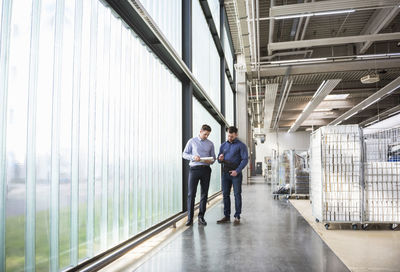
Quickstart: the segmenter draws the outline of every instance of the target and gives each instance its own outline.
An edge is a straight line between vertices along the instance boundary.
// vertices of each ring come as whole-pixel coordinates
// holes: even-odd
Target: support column
[[[220,102],[220,107],[222,115],[226,118],[225,101],[225,51],[223,55],[223,56],[220,57],[220,93],[221,97]],[[222,48],[224,49],[224,35],[225,15],[225,10],[223,1],[220,1],[220,40]],[[226,139],[226,129],[224,125],[221,125],[221,143],[225,141]]]
[[[189,69],[192,71],[192,0],[182,0],[182,56],[183,60]],[[184,148],[189,139],[192,138],[193,124],[192,118],[193,114],[193,84],[189,81],[183,81],[182,84],[182,143]],[[187,211],[188,178],[189,174],[189,161],[182,159],[182,206],[183,211]]]
[[[249,141],[248,136],[248,124],[247,101],[247,90],[246,81],[245,56],[242,54],[237,56],[236,75],[236,107],[235,111],[239,137],[240,140],[247,145],[249,152],[250,157]],[[243,172],[242,170],[243,176],[243,181],[248,183],[248,179],[249,175],[248,176],[249,163]]]

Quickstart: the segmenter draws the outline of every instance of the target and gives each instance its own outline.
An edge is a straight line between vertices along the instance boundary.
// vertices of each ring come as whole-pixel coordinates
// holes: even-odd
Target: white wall
[[[257,140],[256,151],[256,162],[263,161],[263,169],[265,168],[264,157],[267,156],[272,156],[272,149],[279,150],[279,154],[280,153],[285,150],[295,149],[296,150],[308,150],[310,142],[310,132],[297,132],[293,133],[281,132],[276,133],[267,133],[266,136],[265,141],[262,145],[259,139]]]

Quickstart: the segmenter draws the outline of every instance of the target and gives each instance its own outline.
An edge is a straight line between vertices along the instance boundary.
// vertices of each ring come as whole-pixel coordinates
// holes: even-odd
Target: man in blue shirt
[[[191,226],[193,223],[194,205],[198,183],[200,179],[201,190],[201,194],[198,218],[198,223],[202,225],[208,225],[204,219],[204,215],[206,210],[206,206],[210,181],[211,171],[210,165],[213,164],[216,158],[215,154],[214,145],[211,141],[207,139],[211,132],[211,127],[207,125],[203,125],[201,129],[198,137],[195,137],[189,140],[183,152],[183,158],[190,161],[189,165],[190,167],[188,182],[188,197],[187,201],[188,211],[188,219],[185,226]],[[200,158],[206,158],[210,158],[205,160]]]
[[[222,185],[224,208],[224,216],[221,220],[217,220],[217,224],[230,222],[231,207],[230,198],[230,192],[233,184],[235,200],[235,216],[234,224],[239,224],[242,205],[241,189],[242,181],[242,174],[241,172],[248,162],[248,155],[247,146],[239,140],[237,138],[238,129],[232,126],[227,129],[228,134],[226,142],[221,145],[218,156],[218,162],[222,164]]]

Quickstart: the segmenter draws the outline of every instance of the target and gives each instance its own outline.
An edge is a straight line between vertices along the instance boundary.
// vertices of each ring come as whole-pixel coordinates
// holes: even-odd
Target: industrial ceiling
[[[315,129],[323,125],[350,124],[358,123],[367,126],[377,121],[399,113],[400,109],[400,21],[400,0],[240,0],[224,0],[236,54],[244,55],[248,86],[248,108],[250,113],[252,126],[266,132],[274,130],[298,131]]]

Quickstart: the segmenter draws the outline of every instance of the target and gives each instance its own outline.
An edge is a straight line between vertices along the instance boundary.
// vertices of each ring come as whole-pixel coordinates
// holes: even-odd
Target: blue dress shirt
[[[239,140],[235,139],[232,143],[228,141],[224,142],[220,147],[218,158],[222,153],[224,156],[224,161],[228,161],[230,163],[234,165],[238,165],[239,166],[235,169],[237,173],[241,173],[241,172],[248,162],[248,153],[247,146]]]

